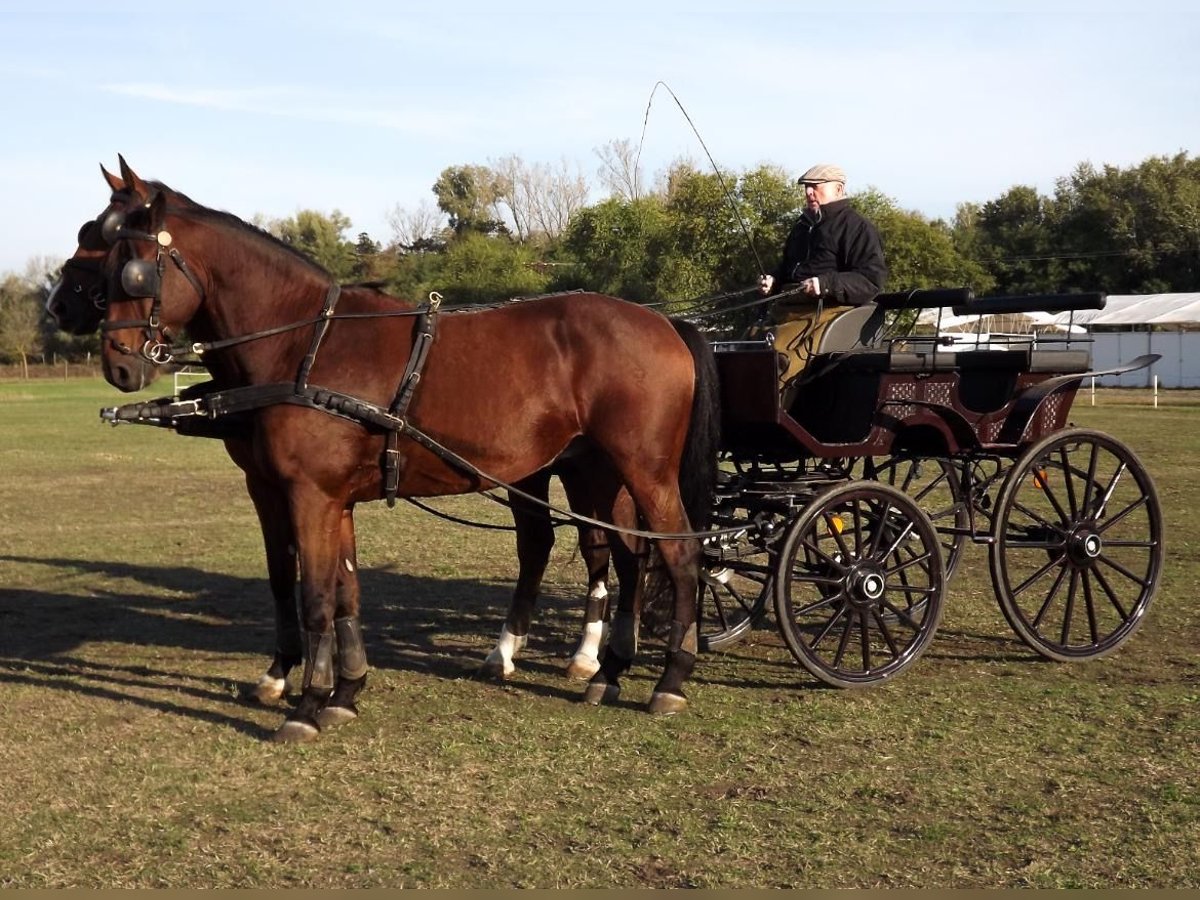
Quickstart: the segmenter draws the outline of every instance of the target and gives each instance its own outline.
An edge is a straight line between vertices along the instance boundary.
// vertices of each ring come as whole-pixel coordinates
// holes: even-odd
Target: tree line
[[[433,200],[414,208],[394,207],[387,219],[393,232],[385,243],[358,232],[345,214],[304,209],[285,219],[254,218],[254,223],[315,260],[341,281],[375,282],[399,296],[419,301],[435,290],[451,304],[483,304],[516,297],[580,288],[663,305],[665,312],[686,310],[688,301],[743,291],[776,265],[783,240],[804,205],[803,191],[789,172],[770,164],[742,171],[706,171],[690,160],[678,160],[647,184],[630,141],[615,141],[597,150],[605,198],[589,204],[590,184],[576,165],[529,163],[514,155],[484,165],[468,164],[446,167],[432,187]],[[1015,185],[990,202],[960,204],[952,221],[924,217],[873,187],[851,195],[851,202],[880,228],[890,272],[889,290],[968,285],[979,295],[1103,291],[1117,295],[1200,290],[1200,160],[1183,153],[1151,157],[1129,168],[1081,163],[1046,196],[1029,186]],[[0,280],[0,359],[17,362],[38,354],[74,358],[99,349],[97,337],[72,338],[57,332],[41,311],[61,263],[38,257],[20,274],[10,273]],[[750,309],[728,324],[740,326],[757,311]]]

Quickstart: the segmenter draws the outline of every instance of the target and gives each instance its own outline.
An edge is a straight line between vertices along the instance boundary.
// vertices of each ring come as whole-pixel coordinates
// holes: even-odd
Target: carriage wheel
[[[944,561],[946,582],[950,581],[961,558],[970,524],[969,510],[963,497],[961,474],[949,460],[937,458],[921,458],[898,456],[888,458],[874,467],[873,479],[896,488],[915,500],[938,530]],[[952,528],[955,532],[944,532],[940,528]]]
[[[701,651],[722,649],[742,639],[761,619],[766,610],[771,584],[770,572],[763,567],[741,560],[728,564],[706,560],[701,569],[698,600],[700,621],[699,646]],[[673,590],[665,569],[654,549],[644,569],[642,623],[648,634],[661,639],[667,636],[673,616]]]
[[[740,640],[763,618],[771,591],[772,579],[769,571],[759,566],[739,564],[735,566],[710,565],[706,563],[701,572],[700,599],[700,649],[705,650],[720,650]]]
[[[945,584],[943,556],[936,529],[914,500],[896,488],[870,481],[856,481],[830,488],[817,495],[790,526],[775,580],[775,608],[780,630],[792,654],[813,676],[835,687],[863,687],[892,678],[917,660],[930,643],[941,617]]]
[[[1012,468],[997,505],[994,538],[989,554],[991,576],[1001,610],[1018,636],[1040,655],[1059,661],[1098,658],[1113,651],[1136,631],[1155,593],[1163,562],[1162,515],[1153,482],[1138,458],[1123,443],[1107,435],[1081,428],[1053,434],[1030,448]]]

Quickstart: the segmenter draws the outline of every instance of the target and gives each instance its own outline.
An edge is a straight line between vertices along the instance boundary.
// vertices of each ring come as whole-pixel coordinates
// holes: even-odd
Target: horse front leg
[[[533,611],[554,542],[554,535],[548,508],[510,494],[511,507],[514,519],[519,569],[517,581],[507,617],[495,647],[488,655],[481,667],[481,674],[502,679],[509,677],[515,670],[513,659],[516,653],[526,645]],[[548,500],[550,473],[542,470],[516,485],[523,491],[544,501]]]
[[[231,458],[244,470],[247,488],[257,514],[263,536],[269,585],[274,604],[275,646],[273,658],[267,670],[254,685],[247,688],[245,695],[264,705],[276,705],[286,692],[288,673],[301,662],[303,652],[295,590],[297,579],[297,562],[286,496],[278,487],[255,470],[248,449],[243,454],[240,442],[227,441],[226,446]]]
[[[340,526],[339,555],[336,578],[336,609],[334,627],[337,668],[335,689],[328,702],[317,714],[318,725],[325,729],[353,721],[359,715],[355,700],[365,686],[368,666],[360,621],[360,597],[353,512],[348,509],[343,511]]]
[[[303,628],[304,668],[300,701],[273,736],[277,742],[301,742],[315,740],[321,728],[318,716],[329,700],[335,688],[335,618],[338,590],[337,580],[341,546],[341,524],[345,504],[331,499],[315,488],[303,487],[292,491],[290,505],[300,567],[300,620]]]

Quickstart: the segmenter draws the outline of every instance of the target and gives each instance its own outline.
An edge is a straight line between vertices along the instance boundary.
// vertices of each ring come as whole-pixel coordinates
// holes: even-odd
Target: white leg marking
[[[276,678],[264,673],[257,682],[254,694],[260,702],[266,703],[278,701],[284,695],[286,688],[286,679]]]
[[[496,647],[490,652],[485,660],[484,668],[498,672],[507,677],[515,671],[513,660],[516,652],[523,648],[527,642],[527,636],[516,636],[508,630],[507,625],[503,625]]]

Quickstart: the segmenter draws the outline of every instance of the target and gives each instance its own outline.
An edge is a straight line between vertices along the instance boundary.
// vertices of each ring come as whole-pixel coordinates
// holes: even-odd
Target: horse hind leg
[[[566,671],[567,678],[588,681],[600,667],[599,657],[608,635],[608,621],[609,603],[607,581],[611,554],[608,534],[602,529],[581,524],[578,529],[580,554],[588,570],[588,591],[585,602],[584,628],[578,647],[570,658]],[[595,463],[588,463],[582,468],[572,465],[565,465],[559,473],[570,507],[574,512],[596,518],[602,501],[594,494],[590,476],[599,469]]]
[[[517,582],[506,619],[496,645],[481,665],[480,674],[505,680],[515,672],[514,656],[526,645],[533,611],[554,542],[554,535],[549,513],[545,507],[510,494],[515,527],[519,569]],[[544,469],[516,485],[523,491],[543,501],[548,501],[550,473]]]
[[[336,609],[334,627],[337,673],[334,691],[326,705],[317,714],[317,722],[323,730],[347,723],[359,717],[356,698],[365,686],[368,667],[360,620],[360,591],[357,569],[356,544],[352,511],[344,510],[340,525],[340,543],[337,576]]]
[[[642,539],[613,534],[610,538],[613,564],[616,570],[619,587],[617,610],[611,625],[609,639],[598,668],[591,678],[583,695],[584,702],[594,705],[616,702],[620,694],[620,677],[631,667],[637,652],[642,583],[640,575],[645,552],[645,543]],[[638,517],[627,492],[619,491],[613,501],[611,518],[616,526],[623,528],[636,528]]]

